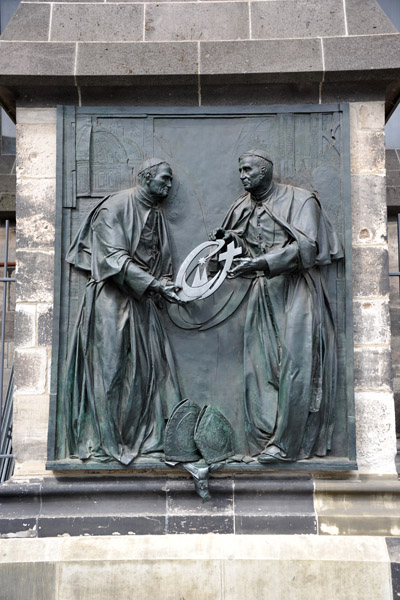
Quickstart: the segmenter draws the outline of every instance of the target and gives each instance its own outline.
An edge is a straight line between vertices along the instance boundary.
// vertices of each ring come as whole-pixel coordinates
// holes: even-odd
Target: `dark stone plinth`
[[[32,482],[16,483],[9,481],[0,487],[0,537],[49,537],[66,534],[73,536],[82,535],[134,535],[183,533],[298,534],[316,534],[316,518],[313,502],[313,488],[311,476],[271,475],[260,480],[248,475],[236,475],[211,478],[209,486],[212,498],[205,504],[195,493],[193,481],[186,477],[168,475],[164,477],[118,477],[46,478]]]

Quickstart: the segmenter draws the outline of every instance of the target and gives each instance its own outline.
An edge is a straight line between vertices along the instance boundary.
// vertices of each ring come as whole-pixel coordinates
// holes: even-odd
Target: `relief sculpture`
[[[246,432],[250,454],[258,457],[259,463],[285,462],[317,456],[325,456],[330,448],[335,416],[337,354],[335,326],[325,285],[319,268],[343,257],[342,249],[337,236],[314,194],[306,190],[283,184],[273,183],[273,160],[262,150],[250,150],[239,158],[239,173],[245,192],[233,203],[221,227],[211,233],[211,239],[223,239],[242,248],[243,258],[238,258],[228,273],[231,278],[243,277],[252,279],[248,301],[244,335],[244,404]]]
[[[262,472],[273,469],[356,469],[352,394],[350,230],[346,181],[348,165],[342,133],[343,115],[335,108],[321,113],[303,108],[296,115],[282,109],[282,113],[204,116],[120,115],[88,109],[76,109],[76,129],[70,128],[72,109],[66,109],[63,130],[66,136],[62,157],[67,157],[61,194],[62,228],[59,259],[59,334],[55,346],[52,396],[56,405],[50,436],[48,468],[74,470],[184,469],[193,476],[196,490],[203,500],[209,500],[208,479],[216,471]],[[331,130],[335,133],[335,146],[320,146]],[[119,148],[112,156],[112,174],[107,169],[107,156],[114,146]],[[86,172],[84,183],[75,173]]]
[[[184,302],[175,294],[167,229],[162,209],[159,205],[167,196],[172,182],[171,167],[161,159],[153,158],[144,162],[138,175],[138,187],[107,196],[87,216],[77,234],[65,259],[76,268],[89,273],[84,295],[67,360],[65,396],[66,427],[70,456],[81,459],[109,460],[113,458],[126,466],[139,455],[159,455],[163,452],[165,421],[181,397],[172,351],[159,315],[158,302],[162,298],[170,302]]]

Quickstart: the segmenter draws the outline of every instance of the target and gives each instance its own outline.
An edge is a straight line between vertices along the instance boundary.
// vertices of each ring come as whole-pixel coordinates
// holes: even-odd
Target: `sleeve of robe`
[[[290,226],[291,232],[294,240],[282,248],[274,249],[264,255],[268,277],[272,277],[298,270],[304,270],[310,268],[316,264],[316,260],[318,253],[318,245],[317,241],[320,217],[320,207],[314,198],[310,196],[302,205],[295,216],[294,221],[295,225]]]
[[[137,299],[141,298],[155,278],[137,265],[130,254],[132,232],[140,238],[140,231],[135,231],[140,225],[136,223],[134,214],[127,212],[123,213],[104,207],[99,210],[92,223],[92,255],[91,270],[93,278],[97,281],[102,281],[111,277],[122,287],[126,288]]]

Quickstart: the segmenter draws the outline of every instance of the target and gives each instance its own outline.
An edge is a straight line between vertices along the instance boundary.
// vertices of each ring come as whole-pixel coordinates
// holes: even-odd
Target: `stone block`
[[[17,107],[16,115],[18,124],[39,124],[52,123],[56,124],[57,118],[57,108],[36,108]]]
[[[322,57],[320,40],[311,39],[294,39],[289,40],[236,41],[228,42],[200,42],[200,52],[201,74],[237,74],[258,73],[274,75],[280,80],[284,80],[284,73],[301,73],[304,81],[320,80],[322,72]]]
[[[23,178],[55,178],[56,174],[56,123],[39,123],[37,124],[17,124],[17,164],[16,166],[18,179]]]
[[[51,346],[52,342],[53,318],[53,308],[52,304],[37,304],[37,319],[38,341],[38,346]]]
[[[45,349],[22,349],[16,348],[15,353],[15,374],[14,389],[16,394],[40,395],[46,393],[47,367],[47,353]]]
[[[1,37],[2,40],[15,40],[43,42],[48,40],[50,16],[50,4],[34,5],[22,3],[18,7],[16,11],[7,25]]]
[[[56,566],[53,562],[35,563],[36,562],[23,563],[22,561],[17,564],[0,564],[0,575],[2,583],[2,592],[4,599],[11,600],[18,600],[31,598],[37,600],[52,600],[55,598],[54,593],[56,582]]]
[[[362,346],[354,348],[354,381],[355,389],[364,390],[391,390],[391,355],[390,346],[382,346],[370,347]]]
[[[143,18],[144,6],[140,4],[123,4],[119,5],[95,4],[73,4],[55,4],[53,10],[52,24],[50,37],[51,41],[68,41],[103,42],[107,41],[126,42],[143,40]]]
[[[352,221],[352,233],[353,243],[358,244],[381,244],[387,242],[387,222],[386,189],[385,180],[384,176],[368,174],[360,175],[351,175]]]
[[[396,435],[394,423],[394,408],[393,395],[389,393],[368,391],[362,392],[355,392],[356,438],[358,467],[361,472],[375,473],[379,475],[396,473],[394,460],[396,452]]]
[[[145,39],[151,41],[226,40],[249,39],[248,3],[243,2],[230,2],[228,6],[225,2],[199,3],[170,3],[150,4],[146,7],[145,26]],[[229,5],[229,13],[226,12]]]
[[[16,273],[17,277],[16,292],[17,301],[24,302],[53,302],[53,283],[54,261],[54,253],[50,251],[26,251],[22,250],[17,252],[17,264]]]
[[[352,125],[356,123],[359,129],[368,129],[382,131],[385,125],[385,106],[383,101],[375,102],[352,103],[350,107],[351,115]]]
[[[223,581],[225,596],[231,600],[241,600],[249,598],[268,598],[268,600],[281,600],[286,597],[301,600],[315,597],[339,600],[364,600],[366,588],[370,597],[391,600],[391,588],[388,573],[387,559],[385,559],[381,539],[367,538],[325,538],[321,536],[283,536],[278,538],[276,544],[270,543],[270,537],[253,536],[254,556],[246,556],[247,544],[242,544],[240,564],[235,560],[236,554],[232,551],[232,559],[224,563]],[[325,539],[331,543],[322,544]]]
[[[233,106],[242,105],[268,105],[285,104],[308,103],[318,103],[319,95],[319,82],[314,82],[309,83],[305,82],[272,84],[235,83],[233,76],[230,82],[222,83],[219,76],[216,82],[211,76],[203,76],[201,79],[201,96],[202,106],[211,105]]]
[[[49,398],[48,394],[36,395],[23,395],[16,393],[14,397],[13,411],[14,419],[14,427],[21,431],[25,431],[24,435],[29,435],[30,430],[33,429],[37,431],[45,429],[48,425],[49,411]]]
[[[396,150],[394,149],[386,149],[386,169],[387,171],[396,170],[400,170],[400,162],[398,154]]]
[[[232,478],[220,479],[211,478],[209,486],[212,500],[204,504],[194,492],[193,487],[193,482],[187,479],[169,480],[167,486],[168,533],[186,533],[190,532],[205,533],[234,533],[233,501]]]
[[[21,41],[17,43],[12,41],[0,40],[0,72],[3,77],[7,75],[13,75],[44,76],[71,76],[72,79],[74,74],[75,50],[75,43],[54,43]]]
[[[18,248],[46,248],[50,249],[54,248],[55,240],[55,217],[56,195],[56,179],[33,179],[19,178],[17,189],[17,214],[18,214],[16,235]]]
[[[396,33],[397,31],[393,24],[380,7],[376,0],[346,0],[346,10],[348,30],[349,35],[375,34],[386,33]]]
[[[399,538],[387,538],[386,541],[391,563],[391,576],[392,582],[393,598],[400,597],[400,542]]]
[[[32,347],[36,346],[36,306],[31,304],[25,304],[19,303],[16,308],[15,319],[15,342],[17,347]]]
[[[397,535],[400,530],[400,483],[396,477],[392,475],[385,476],[368,474],[356,474],[350,479],[329,478],[325,476],[315,478],[315,504],[318,517],[319,535],[332,536],[374,536]]]
[[[386,189],[386,197],[388,209],[390,207],[394,209],[398,207],[400,207],[400,187],[388,186]]]
[[[198,106],[198,80],[197,76],[187,76],[191,79],[185,84],[173,84],[169,76],[169,82],[165,85],[154,85],[135,83],[132,82],[129,86],[112,86],[102,87],[95,85],[80,85],[82,105],[93,105],[97,106],[99,97],[101,97],[102,106],[115,106],[115,104],[129,106],[172,106]],[[77,78],[79,84],[81,78]]]
[[[166,75],[192,74],[198,72],[198,54],[197,43],[183,43],[113,43],[105,44],[101,43],[91,44],[81,43],[77,61],[77,75],[91,75],[104,76],[109,74],[116,75],[155,75],[153,74]]]
[[[354,246],[352,254],[353,280],[353,296],[357,298],[360,297],[386,296],[389,292],[388,259],[388,252],[386,247],[366,247]]]
[[[391,339],[390,328],[390,323],[389,304],[388,300],[354,300],[353,305],[354,335],[354,343],[357,345],[380,344],[389,344]]]
[[[13,168],[15,164],[15,156],[13,155],[6,155],[2,154],[4,155],[0,155],[0,174],[10,174],[13,172]]]
[[[356,133],[351,126],[351,141],[350,156],[351,174],[366,174],[371,173],[381,175],[385,175],[385,145],[384,147],[385,136],[384,131],[372,131],[358,130]]]
[[[15,174],[0,174],[0,192],[5,193],[15,193],[16,179]]]
[[[7,213],[11,212],[15,212],[16,208],[16,197],[15,193],[9,193],[4,194],[0,192],[0,212]]]
[[[332,81],[324,81],[321,87],[321,99],[322,103],[346,102],[375,101],[380,101],[384,100],[384,96],[381,82],[379,80],[375,81],[371,80],[361,81],[363,80],[351,81],[346,80],[340,81],[332,79]]]
[[[329,35],[345,35],[345,28],[343,4],[337,0],[326,0],[322,3],[318,0],[293,0],[289,2],[282,0],[274,2],[252,2],[251,9],[252,39],[289,38],[318,37]]]
[[[388,186],[400,188],[400,169],[398,170],[392,170],[386,171],[386,181]]]
[[[270,477],[266,479],[258,477],[237,476],[235,478],[234,498],[235,510],[235,534],[316,534],[316,517],[313,504],[313,482],[310,478],[286,475],[278,478]]]
[[[400,34],[390,34],[388,35],[372,35],[323,38],[326,73],[326,80],[340,78],[344,79],[348,77],[351,70],[353,79],[371,79],[384,76],[388,79],[397,75],[399,67],[398,57],[400,50]]]
[[[78,561],[64,562],[60,565],[58,591],[58,600],[77,600],[81,598],[128,598],[133,589],[136,598],[150,598],[154,600],[172,600],[176,598],[184,598],[188,600],[222,600],[221,589],[221,566],[219,561],[188,559],[184,560],[144,559],[128,560],[122,569],[119,561],[99,561],[82,563]]]

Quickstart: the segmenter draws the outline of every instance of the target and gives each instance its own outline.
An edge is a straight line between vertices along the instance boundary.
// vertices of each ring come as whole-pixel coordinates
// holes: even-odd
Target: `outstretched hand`
[[[177,294],[181,288],[172,284],[166,285],[161,284],[159,288],[158,292],[166,301],[170,303],[174,303],[182,305],[186,304],[187,301],[181,299]]]
[[[229,269],[227,274],[228,278],[234,278],[240,276],[245,275],[259,271],[265,271],[266,267],[264,259],[260,257],[254,258],[244,257],[246,258],[241,258],[234,261],[234,266],[230,269]]]

